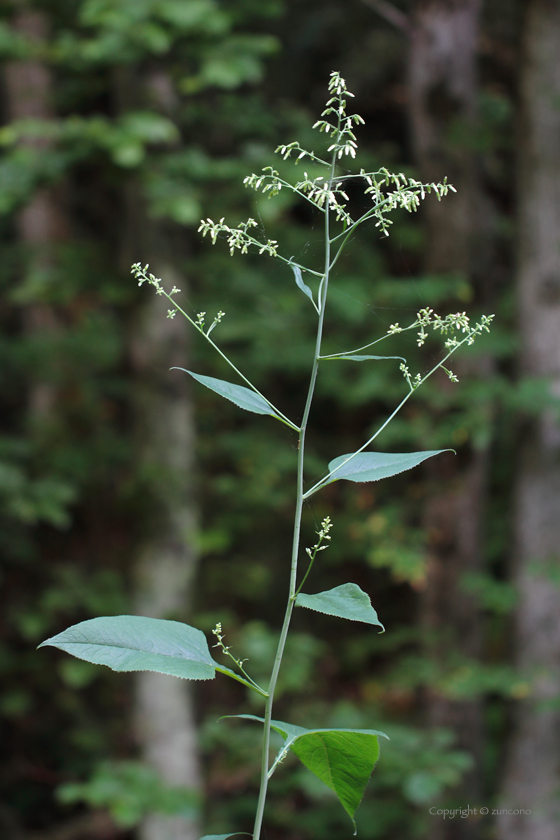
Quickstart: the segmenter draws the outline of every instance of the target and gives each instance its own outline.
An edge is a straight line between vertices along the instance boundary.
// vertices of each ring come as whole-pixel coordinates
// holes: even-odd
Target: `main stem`
[[[330,269],[331,250],[330,235],[330,213],[327,205],[325,212],[325,262],[324,281],[321,286],[319,304],[319,315],[315,351],[307,398],[299,434],[297,469],[297,489],[289,589],[289,596],[269,685],[265,711],[262,753],[260,788],[252,840],[259,840],[262,824],[268,786],[270,737],[272,713],[275,689],[281,665],[292,614],[295,603],[302,513],[304,501],[304,491],[303,487],[304,471],[305,439],[309,416],[313,399],[319,364]],[[330,190],[334,177],[336,155],[333,154],[329,184]]]

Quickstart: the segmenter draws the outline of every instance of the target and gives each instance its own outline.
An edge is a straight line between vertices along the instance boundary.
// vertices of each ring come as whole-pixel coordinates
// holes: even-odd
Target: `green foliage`
[[[314,207],[324,221],[324,263],[321,271],[282,255],[277,240],[261,236],[258,223],[251,217],[234,228],[223,221],[202,220],[199,230],[214,243],[225,235],[230,254],[256,252],[286,263],[294,272],[297,288],[312,301],[317,317],[315,348],[305,406],[299,427],[286,418],[235,365],[209,335],[221,324],[224,314],[221,309],[207,329],[203,311],[194,318],[178,302],[179,288],[167,291],[161,280],[138,262],[131,269],[140,286],[146,283],[169,301],[168,318],[181,314],[250,388],[186,371],[205,386],[237,406],[257,414],[272,414],[298,433],[296,500],[288,598],[267,692],[245,670],[245,660],[238,659],[225,644],[221,621],[213,630],[218,646],[242,675],[216,665],[210,655],[204,634],[192,627],[174,622],[129,616],[92,619],[72,627],[43,643],[61,648],[88,662],[105,664],[118,671],[151,670],[191,679],[212,679],[217,669],[266,698],[263,729],[260,783],[253,833],[254,840],[260,839],[269,781],[290,748],[308,769],[333,790],[352,821],[379,755],[378,730],[308,729],[272,720],[272,709],[294,606],[301,605],[320,613],[381,626],[368,596],[355,584],[345,584],[314,596],[300,593],[318,554],[329,546],[331,522],[328,516],[323,520],[315,546],[306,550],[311,562],[298,587],[298,569],[304,501],[337,479],[361,483],[394,476],[414,467],[443,450],[434,450],[404,454],[364,452],[426,380],[441,368],[452,382],[458,379],[444,364],[460,347],[472,345],[476,337],[488,331],[493,316],[484,316],[473,326],[464,312],[441,317],[430,308],[421,309],[407,328],[393,322],[384,335],[356,349],[323,356],[322,345],[330,277],[352,235],[365,222],[372,221],[386,236],[391,222],[387,215],[396,209],[417,210],[420,200],[433,191],[440,200],[452,187],[447,184],[424,184],[402,174],[394,175],[384,168],[376,171],[338,172],[339,161],[344,157],[355,158],[357,146],[353,127],[364,122],[360,116],[346,114],[347,99],[351,96],[341,75],[332,72],[328,90],[331,96],[321,116],[333,119],[320,120],[313,126],[328,137],[329,148],[308,151],[297,142],[276,148],[285,161],[295,154],[297,162],[306,158],[329,171],[291,182],[270,166],[263,168],[264,175],[245,178],[246,186],[273,196],[285,189]],[[414,329],[417,347],[422,347],[431,334],[443,336],[443,357],[425,374],[411,375],[406,360],[399,365],[409,391],[386,420],[358,450],[330,461],[328,474],[304,493],[305,443],[318,373],[324,362],[347,357],[361,362],[365,358],[357,354],[377,343]],[[347,190],[353,182],[364,182],[364,194],[374,205],[353,219]],[[427,789],[433,794],[435,786],[419,775],[412,784],[410,798],[423,799]],[[271,730],[282,733],[285,740],[272,765],[269,761]],[[303,280],[304,272],[318,280],[317,298]]]
[[[131,828],[138,824],[144,816],[153,813],[158,813],[170,816],[196,817],[199,805],[197,796],[191,789],[178,787],[170,788],[163,783],[156,773],[141,763],[132,761],[104,763],[98,767],[89,781],[85,783],[68,783],[60,786],[57,791],[58,799],[65,804],[84,802],[96,808],[107,808],[117,825],[123,828]]]
[[[113,670],[122,672],[148,670],[189,679],[212,679],[215,675],[215,668],[204,635],[198,630],[182,623],[138,616],[116,616],[91,619],[74,626],[41,644],[53,646],[66,651],[79,658],[93,663],[106,665]]]
[[[185,371],[199,382],[232,402],[241,408],[258,414],[278,417],[276,412],[265,399],[258,394],[244,387],[210,377],[200,375],[189,371]]]
[[[325,614],[376,625],[384,627],[379,621],[376,613],[372,606],[369,596],[365,593],[354,583],[340,585],[331,590],[313,595],[297,594],[295,602],[296,606],[304,607]]]
[[[387,737],[383,732],[368,730],[333,729],[307,730],[301,727],[273,720],[270,727],[284,737],[284,743],[270,771],[285,758],[287,752],[290,748],[308,769],[336,793],[337,797],[352,820],[361,801],[367,784],[379,756],[378,736]],[[249,715],[239,715],[238,717],[260,721],[264,724],[264,719]]]
[[[447,450],[400,454],[394,453],[364,453],[344,455],[338,457],[329,463],[329,474],[324,482],[343,479],[355,482],[361,482],[376,481],[399,474],[418,465],[429,458],[441,453]]]

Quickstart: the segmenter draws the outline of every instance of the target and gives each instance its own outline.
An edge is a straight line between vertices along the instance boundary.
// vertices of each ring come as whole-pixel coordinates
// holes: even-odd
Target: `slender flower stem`
[[[336,480],[335,474],[342,469],[345,465],[359,454],[375,440],[400,411],[406,403],[419,387],[425,382],[439,369],[443,367],[445,363],[463,344],[468,342],[472,334],[475,334],[475,327],[468,336],[467,336],[445,355],[443,359],[419,381],[415,387],[411,387],[409,391],[390,415],[377,430],[364,444],[341,463],[331,472],[308,490],[304,495],[304,501],[312,495],[319,489],[332,481]]]
[[[325,254],[324,273],[319,294],[319,312],[315,351],[307,398],[299,433],[297,470],[296,508],[295,513],[288,601],[268,690],[265,712],[262,750],[261,779],[253,835],[253,840],[260,840],[261,830],[269,778],[269,757],[271,724],[274,695],[296,597],[298,561],[304,493],[303,485],[304,475],[305,437],[314,394],[319,364],[330,269],[330,211],[328,206],[325,213]],[[334,176],[337,153],[333,153],[329,183],[330,190]]]
[[[161,292],[169,301],[175,310],[183,315],[208,342],[216,351],[249,387],[264,400],[273,410],[277,418],[286,425],[296,431],[300,429],[267,399],[239,369],[234,364],[229,358],[209,336],[200,325],[195,322],[185,310],[178,304],[174,298],[161,287]]]

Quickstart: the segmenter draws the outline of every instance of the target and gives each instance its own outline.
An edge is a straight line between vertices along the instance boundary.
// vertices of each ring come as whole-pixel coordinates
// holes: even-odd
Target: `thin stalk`
[[[442,368],[444,364],[463,344],[469,340],[469,336],[467,336],[443,357],[444,358],[428,373],[421,379],[415,387],[411,388],[407,394],[391,414],[374,434],[357,450],[331,472],[312,487],[304,494],[304,501],[312,495],[319,489],[331,481],[336,472],[359,454],[376,439],[379,434],[385,429],[419,387],[433,375],[438,369]]]
[[[224,667],[217,664],[215,664],[216,671],[217,671],[239,682],[255,691],[265,698],[268,697],[268,693],[261,688],[256,682],[246,675],[247,678],[240,676],[230,669]]]
[[[292,615],[295,603],[302,513],[304,500],[303,482],[304,476],[305,436],[316,384],[323,331],[325,307],[327,297],[330,267],[330,211],[328,207],[325,216],[325,269],[319,295],[319,311],[315,350],[308,392],[299,435],[297,468],[296,503],[295,513],[288,601],[268,689],[264,720],[260,788],[252,840],[259,840],[263,818],[269,778],[269,757],[271,724],[274,695]],[[329,183],[329,189],[334,176],[337,155],[333,153]]]
[[[276,181],[276,182],[289,189],[295,194],[299,196],[313,205],[317,209],[324,213],[326,208],[319,206],[305,193],[300,190],[288,181],[287,181],[277,176],[268,175],[264,176]]]
[[[345,356],[354,355],[363,351],[388,338],[392,337],[396,334],[400,334],[412,330],[418,326],[418,322],[415,322],[407,327],[400,328],[399,333],[388,333],[369,343],[356,349],[346,351],[342,351],[338,353],[321,356],[321,360],[334,360],[343,358]],[[402,357],[393,357],[396,358],[404,358]]]
[[[299,428],[267,399],[251,382],[234,364],[219,347],[209,336],[200,325],[196,323],[182,307],[175,301],[173,297],[164,290],[162,292],[172,305],[174,309],[181,313],[197,330],[240,377],[256,393],[271,407],[280,421],[287,425],[295,431],[299,431]]]
[[[295,598],[299,594],[305,583],[311,571],[315,561],[317,553],[317,550],[313,555],[311,559],[307,570],[295,594]]]

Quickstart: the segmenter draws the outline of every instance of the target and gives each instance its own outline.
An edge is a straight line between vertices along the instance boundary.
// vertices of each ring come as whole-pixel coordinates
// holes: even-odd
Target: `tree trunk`
[[[182,317],[167,318],[169,306],[163,297],[155,295],[150,287],[134,325],[130,346],[132,362],[136,378],[134,404],[140,486],[144,497],[141,507],[146,512],[141,525],[135,565],[135,609],[138,614],[175,620],[185,620],[190,608],[193,579],[197,561],[196,540],[197,509],[194,498],[194,421],[186,373],[169,370],[173,365],[188,369],[188,326]],[[198,795],[202,790],[191,682],[145,671],[136,676],[135,701],[136,732],[145,758],[169,786],[189,787]],[[168,229],[163,222],[150,220],[136,182],[130,181],[126,196],[126,229],[123,242],[123,260],[129,268],[132,262],[148,262],[167,287],[177,286],[186,293],[185,280],[176,267],[184,248],[177,244],[181,231]],[[197,818],[154,815],[146,817],[139,830],[139,840],[199,840],[200,834]]]
[[[502,793],[501,809],[530,809],[531,814],[501,814],[498,820],[499,840],[556,840],[560,835],[560,590],[557,580],[560,540],[560,426],[557,411],[545,410],[528,425],[521,442],[516,497],[513,577],[518,588],[519,601],[515,616],[515,661],[521,673],[531,681],[527,697],[517,703]],[[552,395],[560,397],[560,109],[560,3],[549,0],[530,0],[527,5],[523,31],[523,51],[521,67],[521,112],[518,192],[519,196],[518,255],[519,318],[522,340],[520,367],[524,375],[550,377]]]
[[[195,540],[196,518],[193,496],[193,421],[185,374],[167,370],[172,366],[188,367],[186,356],[185,325],[179,318],[168,320],[163,298],[154,296],[143,309],[133,342],[133,356],[139,381],[136,387],[136,409],[139,427],[140,465],[149,481],[148,495],[153,506],[150,525],[138,550],[136,568],[136,610],[138,614],[161,618],[184,619],[189,609],[196,558]],[[170,786],[187,786],[196,792],[201,789],[195,724],[190,683],[147,671],[138,675],[136,682],[136,706],[137,728],[145,757]],[[198,840],[199,834],[196,820],[153,816],[146,819],[140,830],[140,840]],[[154,260],[166,287],[183,283],[171,265],[162,260],[160,250]]]
[[[476,76],[476,50],[481,0],[417,0],[410,29],[409,82],[409,103],[413,147],[422,178],[426,182],[439,181],[446,177],[457,190],[457,194],[448,196],[445,201],[427,199],[423,206],[428,240],[425,269],[430,272],[470,274],[473,268],[473,243],[476,233],[474,222],[481,197],[476,162],[468,140],[461,142],[460,137],[473,131],[476,114],[477,81]]]
[[[26,258],[26,275],[47,276],[55,260],[56,243],[66,236],[69,225],[54,189],[46,188],[35,192],[28,204],[17,214],[16,221],[20,243]],[[39,58],[27,58],[22,60],[7,62],[5,68],[5,81],[10,121],[28,119],[48,120],[53,117],[52,101],[52,81],[49,69]],[[13,31],[37,45],[46,42],[48,37],[48,18],[44,12],[31,8],[24,2],[18,2],[12,23]],[[48,303],[31,303],[23,309],[23,330],[30,336],[55,332],[58,328],[56,314]],[[55,395],[52,385],[45,381],[36,381],[30,387],[28,401],[31,425],[41,423],[52,412]],[[41,148],[49,142],[38,138],[24,138],[21,142],[29,147]]]
[[[408,29],[410,40],[409,73],[410,116],[413,146],[422,181],[439,182],[446,176],[458,191],[440,202],[429,197],[424,206],[427,240],[425,271],[430,274],[461,274],[473,282],[487,269],[491,251],[486,233],[476,227],[476,219],[488,220],[488,207],[484,205],[476,159],[467,138],[475,129],[477,85],[476,66],[480,0],[417,0]],[[463,467],[449,463],[434,467],[442,489],[427,507],[425,522],[429,539],[427,577],[422,603],[423,624],[429,638],[427,653],[444,665],[449,653],[456,652],[475,660],[481,653],[481,619],[476,603],[461,588],[463,574],[481,569],[482,521],[487,484],[488,450],[472,448],[462,455]],[[474,760],[473,771],[467,774],[458,793],[462,802],[474,804],[481,801],[481,768],[483,737],[481,701],[451,701],[430,687],[426,692],[428,719],[432,725],[450,728],[456,733],[455,746],[470,752]],[[478,825],[467,820],[448,822],[437,820],[430,822],[430,840],[478,838]],[[460,360],[452,366],[459,374],[485,376],[489,371],[489,361],[480,359],[473,365]]]

